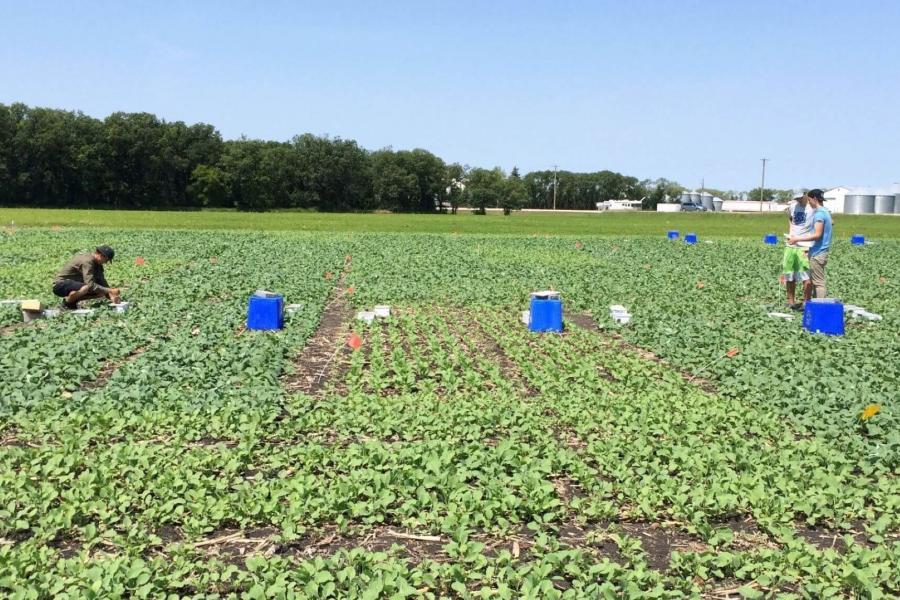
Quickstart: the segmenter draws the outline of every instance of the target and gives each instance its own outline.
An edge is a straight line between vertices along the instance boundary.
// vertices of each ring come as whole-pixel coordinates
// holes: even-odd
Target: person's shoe
[[[77,302],[76,304],[72,304],[68,303],[64,298],[61,303],[61,309],[64,310],[76,310],[77,308]]]
[[[797,302],[799,303],[795,303],[790,306],[791,310],[798,311],[802,311],[804,307],[804,306],[802,302]]]

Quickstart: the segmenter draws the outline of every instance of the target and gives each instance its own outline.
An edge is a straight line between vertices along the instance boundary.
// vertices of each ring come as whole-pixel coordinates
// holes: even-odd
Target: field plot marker
[[[717,362],[725,358],[733,358],[739,354],[740,352],[739,348],[735,347],[725,352],[724,354],[715,358],[711,361],[702,366],[698,371],[694,372],[692,376],[688,380],[688,382],[691,382],[702,373],[711,366]]]

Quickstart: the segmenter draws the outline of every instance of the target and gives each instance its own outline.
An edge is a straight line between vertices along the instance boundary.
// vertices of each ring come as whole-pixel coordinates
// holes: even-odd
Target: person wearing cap
[[[812,287],[810,283],[808,251],[813,242],[797,242],[799,243],[786,245],[783,257],[783,279],[785,283],[788,305],[795,310],[802,310],[802,303],[796,301],[796,290],[797,282],[802,282],[804,301],[809,300],[812,292]],[[789,238],[809,234],[812,230],[812,221],[814,210],[809,204],[806,195],[801,193],[792,200],[788,207],[789,227]]]
[[[113,260],[115,254],[113,249],[106,245],[101,245],[92,253],[84,253],[76,255],[65,264],[56,275],[53,284],[53,293],[57,296],[62,298],[62,304],[64,309],[76,309],[78,301],[100,298],[106,298],[114,303],[118,303],[120,299],[120,292],[118,288],[110,287],[105,278],[103,265]]]
[[[788,243],[793,244],[805,242],[814,242],[809,249],[810,281],[817,298],[826,298],[825,269],[828,259],[832,237],[832,220],[830,212],[824,206],[824,192],[820,189],[813,189],[806,193],[810,205],[814,210],[812,221],[812,231],[807,234],[789,237]]]

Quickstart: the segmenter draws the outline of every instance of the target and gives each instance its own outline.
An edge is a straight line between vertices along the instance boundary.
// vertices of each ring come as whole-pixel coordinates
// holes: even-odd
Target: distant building
[[[601,211],[606,210],[614,211],[633,210],[642,210],[642,200],[626,200],[609,200],[602,202],[597,202],[596,204],[597,210]]]
[[[825,202],[825,206],[830,212],[837,213],[844,213],[844,203],[846,195],[851,192],[851,188],[842,186],[828,189],[824,194]]]

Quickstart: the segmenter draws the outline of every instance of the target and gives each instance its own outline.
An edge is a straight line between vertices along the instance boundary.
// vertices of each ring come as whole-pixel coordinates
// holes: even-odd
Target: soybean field
[[[811,335],[794,320],[768,316],[787,309],[778,279],[782,248],[763,245],[761,238],[720,237],[691,246],[656,235],[553,235],[295,231],[273,232],[7,227],[0,234],[0,300],[36,298],[55,305],[49,286],[55,271],[71,255],[105,242],[117,250],[106,276],[133,305],[122,315],[101,306],[91,315],[64,314],[24,326],[15,304],[0,305],[0,596],[15,598],[216,598],[887,598],[900,596],[900,241],[883,238],[860,248],[838,239],[828,266],[829,294],[882,316],[880,321],[848,319],[844,336]],[[532,290],[558,289],[566,308],[563,334],[531,334],[519,320]],[[294,305],[281,332],[247,331],[247,297],[259,288],[280,292]],[[355,313],[379,304],[391,305],[392,315],[367,325]],[[610,304],[626,305],[633,317],[619,326],[607,316]]]

